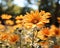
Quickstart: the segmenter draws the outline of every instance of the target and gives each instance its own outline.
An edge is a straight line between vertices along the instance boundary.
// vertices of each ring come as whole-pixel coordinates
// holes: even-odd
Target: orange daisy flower
[[[10,15],[4,14],[0,17],[3,19],[9,19],[13,17]]]
[[[28,29],[32,28],[33,25],[30,23],[25,23],[24,26],[27,30]]]
[[[0,25],[0,31],[4,31],[5,30],[5,26],[1,24]]]
[[[55,44],[53,48],[60,48],[60,46],[56,45]]]
[[[34,25],[41,26],[42,26],[46,23],[49,23],[49,21],[48,17],[49,19],[51,14],[48,12],[43,11],[39,12],[40,11],[34,11],[36,12],[31,11],[31,12],[26,14],[24,17],[24,22],[26,23],[30,23]]]
[[[21,24],[23,22],[20,20],[16,20],[16,24]]]
[[[37,43],[45,48],[49,48],[48,44],[50,43],[46,41],[44,42],[38,42],[40,43]]]
[[[49,29],[50,28],[43,28],[43,29],[39,31],[37,37],[43,40],[49,39],[48,38],[50,34]]]
[[[14,30],[18,28],[22,28],[22,24],[16,24],[18,25],[14,25],[13,28]]]
[[[57,29],[55,25],[51,25],[51,27],[49,31],[50,32],[50,36],[55,36],[55,30]]]
[[[42,29],[43,33],[42,31],[43,35],[49,36],[50,32],[49,33],[49,28],[46,28]]]
[[[9,38],[9,42],[11,43],[15,43],[15,42],[19,41],[19,36],[14,34],[11,34]]]
[[[18,16],[14,19],[16,19],[16,24],[22,24],[23,22],[23,16],[21,15],[19,16]]]
[[[7,25],[13,25],[15,23],[11,20],[6,20],[5,23]]]
[[[60,28],[58,28],[55,30],[55,34],[58,38],[59,35],[60,38]]]
[[[23,15],[19,15],[21,16],[16,16],[16,18],[14,19],[21,20],[23,19]]]
[[[6,33],[2,33],[1,36],[1,40],[3,40],[3,41],[8,39],[9,36],[8,35],[10,34]]]
[[[50,31],[51,36],[60,36],[60,28],[58,28],[54,25],[52,25]]]

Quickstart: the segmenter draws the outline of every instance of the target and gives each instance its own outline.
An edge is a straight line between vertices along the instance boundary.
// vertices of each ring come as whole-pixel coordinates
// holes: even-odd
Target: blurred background
[[[3,14],[9,14],[13,16],[16,16],[22,14],[23,15],[27,13],[25,12],[30,12],[31,10],[35,11],[33,10],[40,10],[38,11],[43,10],[50,12],[52,15],[50,22],[51,20],[51,25],[52,23],[57,25],[58,24],[57,21],[57,17],[60,16],[60,0],[0,0],[0,16]]]

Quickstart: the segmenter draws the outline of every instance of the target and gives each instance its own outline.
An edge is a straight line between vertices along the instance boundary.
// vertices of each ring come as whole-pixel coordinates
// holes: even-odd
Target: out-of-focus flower
[[[57,17],[58,23],[60,23],[60,17]]]
[[[14,19],[16,19],[15,23],[16,21],[16,24],[22,24],[23,22],[23,16],[21,15],[19,16],[18,16]]]
[[[23,19],[23,15],[19,15],[21,16],[16,16],[15,20],[16,19],[17,20],[22,20]]]
[[[60,46],[56,45],[54,45],[53,48],[60,48]]]
[[[32,23],[25,23],[24,26],[27,30],[28,29],[32,28],[33,24],[32,26]]]
[[[0,25],[0,31],[4,31],[5,30],[5,26],[1,24]]]
[[[7,25],[13,25],[15,23],[11,20],[6,20],[5,23]]]
[[[7,40],[9,36],[8,35],[10,34],[6,33],[1,33],[1,40],[5,41],[6,40]]]
[[[37,37],[43,40],[45,40],[49,38],[54,36],[59,37],[60,35],[60,28],[58,28],[54,25],[52,25],[50,29],[48,28],[44,28],[39,31],[37,35]]]
[[[5,33],[7,32],[2,33],[1,31],[0,40],[2,41],[6,41],[13,44],[13,43],[17,43],[16,42],[20,40],[18,39],[20,39],[18,35],[10,33]]]
[[[54,25],[52,25],[50,30],[50,34],[52,34],[52,36],[60,36],[60,28],[58,28]]]
[[[60,27],[58,30],[58,27],[55,31],[55,35],[58,37],[59,36],[60,38]]]
[[[16,24],[21,24],[23,22],[20,20],[16,20],[16,22],[15,20]]]
[[[0,29],[5,29],[5,26],[1,24],[0,25]]]
[[[50,30],[50,36],[55,36],[55,30],[57,29],[55,25],[51,25],[49,32]]]
[[[48,36],[49,36],[50,32],[49,33],[49,28],[46,28],[42,29],[42,34]]]
[[[18,40],[19,42],[19,36],[14,34],[11,34],[9,38],[9,42],[12,43],[12,44],[17,42]]]
[[[41,40],[45,40],[48,39],[48,38],[50,34],[49,29],[47,28],[43,28],[45,29],[40,30],[37,35],[37,37],[41,39]]]
[[[49,19],[46,18],[50,18],[50,15],[52,15],[48,12],[43,11],[39,12],[40,11],[34,11],[36,12],[31,11],[31,12],[26,14],[24,17],[24,22],[27,23],[31,23],[32,25],[36,25],[42,27],[40,26],[46,24],[44,23],[49,23]]]
[[[9,19],[13,17],[11,15],[3,14],[2,14],[1,18],[4,19]]]
[[[46,41],[44,42],[39,42],[39,46],[40,45],[45,48],[49,48],[48,44],[50,44]]]
[[[14,30],[18,28],[22,28],[22,24],[16,24],[18,25],[14,25],[13,28]]]

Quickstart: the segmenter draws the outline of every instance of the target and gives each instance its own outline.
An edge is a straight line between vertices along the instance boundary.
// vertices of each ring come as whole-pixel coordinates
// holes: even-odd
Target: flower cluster
[[[8,43],[9,44],[8,48],[10,46],[11,47],[12,45],[12,48],[60,48],[60,27],[56,27],[56,26],[52,24],[50,27],[45,27],[45,24],[50,22],[49,19],[50,21],[51,13],[47,12],[41,10],[40,12],[38,11],[31,11],[29,14],[28,12],[23,16],[24,15],[15,16],[17,17],[5,14],[2,14],[0,17],[1,18],[0,23],[0,42],[4,44],[2,45],[6,45]],[[60,17],[57,18],[59,25],[60,23]]]
[[[0,40],[3,41],[10,42],[8,43],[13,44],[19,40],[19,36],[15,34],[9,33],[3,32],[5,33],[0,32]]]

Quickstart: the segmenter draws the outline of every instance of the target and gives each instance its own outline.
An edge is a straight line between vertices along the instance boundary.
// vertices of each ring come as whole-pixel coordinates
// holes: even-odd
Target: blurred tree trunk
[[[54,24],[58,26],[57,19],[58,16],[60,16],[60,7],[59,0],[57,0],[56,5],[55,11],[54,14],[54,18],[53,16],[54,20]]]
[[[56,6],[54,14],[55,16],[59,16],[60,7],[59,0],[56,2]]]
[[[2,4],[0,2],[0,16],[3,12],[2,11],[2,6],[1,8]]]

